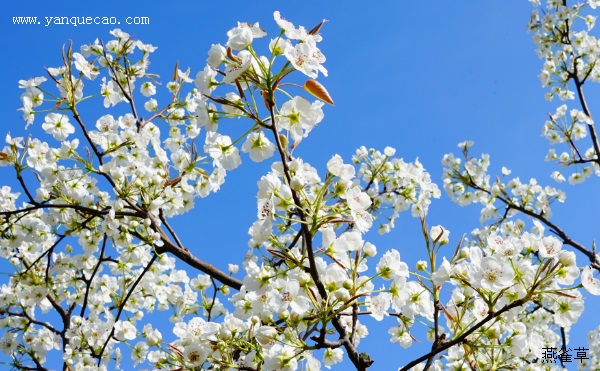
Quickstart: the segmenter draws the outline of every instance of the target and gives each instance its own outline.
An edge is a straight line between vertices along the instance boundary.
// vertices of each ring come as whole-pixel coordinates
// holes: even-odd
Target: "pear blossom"
[[[397,343],[404,348],[408,348],[412,346],[412,339],[410,334],[404,330],[404,326],[394,326],[387,331],[392,336],[390,340],[393,343]]]
[[[290,132],[293,142],[299,142],[322,120],[324,116],[321,108],[324,103],[320,101],[316,101],[312,104],[302,97],[298,96],[286,102],[281,106],[280,113],[277,119],[277,124],[278,130],[284,129]]]
[[[241,50],[245,48],[252,43],[254,38],[260,38],[266,35],[266,34],[260,27],[258,23],[251,25],[247,23],[238,22],[238,26],[234,28],[227,32],[227,35],[229,39],[226,45],[231,48],[235,50]]]
[[[277,25],[285,31],[288,38],[293,39],[293,33],[295,30],[296,32],[295,26],[290,22],[281,16],[279,11],[275,11],[273,14],[275,22],[277,23]],[[288,33],[292,33],[292,34],[288,34]]]
[[[449,231],[441,226],[437,225],[439,226],[435,226],[431,227],[430,232],[430,237],[432,241],[437,241],[437,243],[441,245],[446,244],[449,242],[449,237],[450,231]]]
[[[102,82],[100,95],[104,96],[104,107],[107,108],[113,106],[122,101],[126,99],[125,98],[117,84],[113,80],[106,82],[106,78],[103,77]]]
[[[149,97],[156,94],[156,86],[150,82],[148,81],[142,84],[140,90],[143,96],[144,95],[145,97]]]
[[[134,362],[134,366],[136,366],[141,363],[145,361],[148,353],[149,346],[150,345],[142,341],[139,341],[134,347],[132,351],[131,357]]]
[[[375,318],[377,321],[381,321],[386,316],[388,316],[387,310],[388,310],[391,304],[391,295],[388,293],[381,293],[380,295],[368,297],[366,301],[366,306],[371,312],[371,316]]]
[[[183,358],[186,365],[191,368],[195,368],[201,366],[206,360],[209,352],[203,344],[193,343],[187,346],[186,346],[183,354]]]
[[[589,267],[584,267],[581,273],[581,280],[582,284],[587,291],[594,295],[600,295],[600,279],[594,277],[594,269],[588,266]]]
[[[136,328],[131,322],[127,321],[119,321],[114,325],[115,331],[115,337],[120,340],[132,340],[136,338]]]
[[[83,55],[79,53],[73,53],[74,62],[76,69],[80,71],[87,79],[93,80],[97,77],[99,73],[99,69],[91,63],[87,61]]]
[[[554,315],[554,320],[559,326],[568,328],[574,323],[575,323],[583,311],[584,307],[582,298],[577,297],[573,298],[569,297],[557,297],[555,305],[556,307]]]
[[[24,94],[21,98],[23,105],[24,106],[18,109],[18,110],[23,112],[22,119],[27,122],[26,123],[26,128],[33,123],[35,116],[35,112],[33,109],[33,101],[32,97],[28,94]]]
[[[229,84],[232,83],[242,75],[251,65],[252,57],[251,53],[245,50],[243,50],[238,53],[237,57],[240,61],[235,61],[227,64],[225,71],[225,76],[223,79],[223,83]]]
[[[452,273],[452,268],[450,264],[446,259],[444,256],[442,263],[438,269],[432,274],[432,280],[435,286],[440,286],[445,282],[446,282]]]
[[[473,281],[476,285],[493,292],[498,292],[511,284],[514,275],[510,265],[506,262],[502,261],[494,256],[487,256],[481,259],[481,265],[474,270],[473,275]]]
[[[292,347],[287,346],[283,346],[279,344],[275,344],[269,348],[266,352],[265,356],[264,365],[265,369],[269,370],[278,371],[295,371],[297,368],[297,362],[296,355]]]
[[[19,85],[19,88],[26,89],[40,86],[43,82],[47,81],[47,78],[43,76],[39,76],[41,77],[37,77],[31,78],[27,80],[20,80],[18,81]]]
[[[397,311],[410,318],[412,318],[416,315],[420,315],[432,321],[434,311],[432,298],[428,291],[417,283],[413,281],[406,282],[406,287],[400,292],[400,296],[394,299],[393,303]]]
[[[274,144],[270,142],[263,132],[254,132],[249,134],[246,140],[242,146],[242,152],[249,153],[251,159],[256,162],[260,162],[273,156],[276,148]]]
[[[278,296],[276,301],[279,307],[279,311],[288,309],[288,305],[291,308],[292,312],[298,315],[304,315],[309,308],[309,299],[305,296],[301,290],[298,282],[287,279],[283,285],[280,291],[280,295]]]
[[[57,140],[61,141],[66,139],[69,135],[74,133],[75,129],[73,125],[69,122],[68,116],[55,113],[50,113],[45,116],[45,121],[42,127],[47,133],[51,135]]]
[[[222,111],[233,117],[239,116],[243,115],[243,111],[237,107],[242,107],[243,103],[241,97],[235,93],[229,91],[226,95],[226,99],[232,103],[228,104],[222,104]]]
[[[400,254],[397,250],[393,249],[384,254],[377,265],[377,273],[381,275],[381,277],[387,280],[398,277],[408,277],[408,267],[405,263],[400,260]]]
[[[217,83],[215,78],[217,73],[214,69],[207,65],[202,71],[198,72],[195,78],[194,82],[195,86],[199,89],[202,94],[211,94],[216,87]]]
[[[149,112],[152,112],[157,110],[158,106],[158,103],[155,98],[154,100],[153,98],[149,100],[144,104],[144,109]]]
[[[215,69],[226,59],[226,49],[222,45],[218,44],[212,44],[208,52],[209,56],[206,61],[209,66]]]
[[[294,46],[288,45],[284,51],[285,56],[297,70],[314,79],[318,77],[319,72],[326,76],[328,75],[328,72],[322,65],[325,59],[318,48],[307,43],[300,43]]]
[[[283,55],[286,48],[290,45],[290,41],[287,39],[282,38],[278,38],[276,39],[272,39],[269,44],[269,49],[273,55],[278,56]]]
[[[206,138],[205,150],[213,159],[216,165],[222,167],[227,171],[233,170],[239,166],[241,162],[238,149],[232,144],[230,137],[221,135],[217,133],[209,133]]]
[[[148,346],[155,346],[159,344],[162,340],[162,335],[158,329],[154,329],[150,324],[147,324],[144,328],[143,332],[146,337]]]
[[[343,353],[342,349],[338,348],[333,349],[331,348],[327,348],[324,353],[323,358],[323,364],[324,362],[326,368],[330,369],[332,365],[336,364],[342,361]]]
[[[355,175],[355,169],[352,165],[343,163],[343,159],[339,155],[335,154],[327,163],[327,168],[330,173],[341,178],[341,179],[348,180],[352,179]]]
[[[539,248],[539,252],[541,257],[545,258],[557,256],[561,252],[562,243],[555,237],[551,236],[547,236],[542,239]]]

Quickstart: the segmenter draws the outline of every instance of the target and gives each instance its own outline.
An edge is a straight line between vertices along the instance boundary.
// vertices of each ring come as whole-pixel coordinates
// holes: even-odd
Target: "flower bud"
[[[298,281],[299,279],[300,286],[304,286],[308,285],[311,281],[311,275],[305,272],[301,272],[298,276]]]
[[[564,266],[572,266],[576,265],[576,257],[574,252],[570,251],[561,251],[559,258],[560,263]]]
[[[235,264],[229,264],[228,267],[229,273],[232,274],[236,274],[239,270],[239,266]]]
[[[302,181],[296,177],[294,177],[291,179],[290,188],[296,191],[299,191],[303,189],[304,185]]]
[[[377,253],[377,251],[376,246],[369,242],[368,242],[364,244],[363,248],[363,252],[366,257],[372,257],[376,255]]]
[[[148,345],[152,347],[158,345],[162,340],[162,335],[156,328],[146,332],[146,338]]]
[[[419,271],[426,271],[428,266],[427,262],[423,260],[419,260],[416,265],[416,269]]]
[[[435,339],[435,335],[434,330],[432,327],[427,333],[427,337],[428,341],[433,342]],[[438,335],[440,335],[444,333],[444,328],[440,326],[438,326]]]
[[[279,318],[285,321],[286,320],[289,318],[290,314],[288,310],[283,310],[279,312],[278,315]],[[271,317],[272,319],[272,316],[271,312],[268,312]],[[263,315],[264,313],[266,311],[263,311]],[[263,318],[263,322],[266,322],[264,320]]]
[[[226,341],[230,340],[232,337],[232,332],[227,329],[228,328],[222,327],[221,328],[219,334],[219,339]]]
[[[273,321],[273,314],[271,311],[263,310],[260,315],[260,318],[263,323],[269,323]]]
[[[449,234],[450,232],[446,229],[439,225],[437,226],[433,226],[430,230],[430,237],[432,241],[436,241],[438,244],[443,245],[448,243],[449,241]]]
[[[495,339],[498,339],[501,335],[498,328],[494,327],[491,327],[484,331],[487,338],[491,340]]]
[[[270,326],[260,326],[256,331],[254,335],[255,339],[261,344],[263,345],[267,345],[269,343],[274,340],[277,335],[277,333],[276,329]]]
[[[475,292],[472,288],[468,286],[464,286],[463,288],[462,286],[462,291],[465,297],[468,298],[473,297],[475,293]]]
[[[335,193],[339,195],[343,195],[351,184],[350,180],[346,179],[340,179],[334,184]]]
[[[285,148],[287,147],[289,143],[287,138],[288,137],[282,134],[279,134],[279,139],[282,147]]]
[[[342,301],[346,301],[350,299],[351,298],[350,294],[348,290],[344,288],[340,288],[334,292],[335,297],[339,300]]]

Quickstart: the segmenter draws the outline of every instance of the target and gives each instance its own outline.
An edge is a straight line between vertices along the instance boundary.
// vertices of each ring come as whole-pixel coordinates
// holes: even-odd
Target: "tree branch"
[[[115,324],[119,319],[122,312],[130,297],[137,286],[159,256],[155,253],[144,269],[140,274],[134,283],[133,283],[125,297],[120,304],[116,315],[114,320]],[[115,329],[113,324],[111,331],[109,335],[104,343],[102,348],[100,352],[96,356],[98,360],[98,366],[101,364],[102,356],[110,340],[114,334]]]
[[[550,228],[552,232],[562,239],[563,244],[571,246],[588,257],[592,265],[596,270],[600,271],[600,263],[594,253],[581,244],[569,237],[562,229],[545,217],[521,206],[515,204],[509,200],[494,194],[488,190],[476,184],[469,175],[469,186],[475,189],[480,190],[496,198],[506,205],[507,209],[513,209],[521,212],[538,220],[543,224]]]
[[[526,304],[528,297],[525,297],[505,306],[497,312],[490,312],[485,318],[458,337],[445,343],[440,345],[439,347],[424,355],[412,361],[397,371],[407,371],[421,362],[440,353],[453,346],[463,342],[470,335],[488,322],[495,318],[512,309]]]
[[[321,281],[317,270],[312,243],[312,234],[308,227],[306,215],[300,206],[302,204],[297,192],[290,187],[295,204],[298,205],[297,210],[298,215],[301,221],[301,228],[303,236],[303,243],[309,262],[309,272],[316,286],[320,296],[324,301],[328,297],[327,292]],[[340,336],[340,340],[344,347],[350,359],[358,371],[366,371],[373,361],[361,357],[349,338],[347,333],[340,321],[339,316],[332,317],[332,324]],[[286,156],[286,152],[281,143],[277,130],[273,104],[269,108],[272,124],[271,128],[282,162],[285,177],[289,186],[291,183],[291,175]]]
[[[172,254],[190,266],[199,270],[226,285],[236,290],[240,290],[242,286],[242,282],[222,271],[212,265],[201,260],[194,256],[187,248],[178,246],[171,241],[169,239],[163,232],[159,230],[162,236],[163,246],[157,246],[155,247],[157,254],[168,252]],[[136,232],[135,237],[142,238]]]

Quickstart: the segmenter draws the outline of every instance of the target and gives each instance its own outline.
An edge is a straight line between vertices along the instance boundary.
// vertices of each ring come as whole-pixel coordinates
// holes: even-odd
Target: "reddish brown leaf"
[[[325,22],[329,21],[325,19],[323,19],[323,21],[319,23],[319,24],[309,31],[309,34],[312,35],[318,34],[318,33]]]
[[[270,111],[273,106],[273,105],[268,96],[268,94],[266,91],[262,90],[261,91],[260,93],[263,98],[264,103],[267,109]]]
[[[232,49],[229,46],[227,49],[227,55],[233,62],[240,63],[242,62],[241,58],[238,57],[233,55]]]
[[[307,80],[304,85],[304,89],[319,99],[331,105],[335,105],[331,97],[323,85],[318,82],[314,80]]]
[[[183,176],[180,176],[178,177],[168,181],[164,184],[164,188],[168,187],[169,186],[174,186],[181,181],[182,177]]]
[[[173,81],[177,81],[178,79],[178,61],[177,61],[174,68]]]

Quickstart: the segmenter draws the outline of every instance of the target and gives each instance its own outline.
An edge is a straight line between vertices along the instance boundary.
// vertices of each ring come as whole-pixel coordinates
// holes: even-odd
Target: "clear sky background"
[[[441,188],[441,158],[447,152],[458,152],[457,142],[475,140],[474,154],[487,153],[491,155],[490,173],[499,175],[501,166],[506,166],[524,181],[534,176],[542,184],[556,185],[548,176],[556,167],[543,161],[549,145],[541,135],[542,124],[560,102],[546,102],[537,76],[542,66],[526,26],[532,10],[528,1],[337,1],[230,1],[226,2],[184,1],[21,2],[11,1],[0,5],[0,49],[4,53],[0,62],[0,108],[3,113],[0,136],[9,130],[13,136],[27,135],[20,114],[18,80],[44,75],[43,67],[57,67],[61,62],[61,46],[72,40],[76,48],[97,38],[108,40],[113,26],[91,25],[45,25],[44,16],[115,16],[122,22],[119,27],[136,38],[159,47],[151,59],[151,70],[168,79],[177,60],[181,69],[191,67],[193,77],[204,66],[210,44],[227,42],[226,32],[240,21],[257,22],[273,37],[278,31],[271,15],[275,9],[295,24],[310,28],[325,18],[329,20],[321,31],[324,39],[320,47],[327,59],[328,77],[318,78],[334,98],[335,107],[325,106],[325,118],[294,153],[322,171],[327,160],[337,153],[347,160],[360,145],[382,149],[390,145],[407,161],[420,160]],[[175,225],[184,243],[201,258],[223,269],[230,263],[240,263],[247,249],[247,231],[256,216],[256,181],[269,170],[265,164],[256,164],[244,155],[242,167],[228,174],[226,183],[219,193],[198,201],[194,211],[176,219]],[[599,236],[598,179],[592,179],[581,186],[559,185],[567,194],[567,203],[553,207],[555,221],[574,238],[588,246]],[[390,342],[386,329],[396,324],[394,319],[387,319],[383,326],[373,325],[358,349],[370,353],[375,362],[371,370],[387,370],[399,367],[427,351],[429,343],[405,350]],[[401,216],[393,233],[380,237],[374,232],[365,237],[376,244],[380,253],[392,248],[398,249],[411,267],[426,256],[418,222],[407,213]],[[451,231],[451,245],[479,225],[479,207],[462,208],[450,202],[444,193],[441,199],[433,202],[428,219],[430,225],[441,224]],[[586,346],[586,332],[598,326],[599,299],[586,295],[586,312],[571,333],[570,347]],[[12,25],[12,16],[38,16],[42,25]],[[600,94],[595,86],[586,91],[592,114],[598,109]],[[150,25],[125,25],[126,16],[148,16]],[[10,184],[11,171],[0,167],[1,185]],[[29,132],[38,133],[42,121],[39,116]],[[573,100],[569,108],[580,108]],[[260,44],[266,50],[268,38]],[[586,261],[578,254],[579,264]]]

